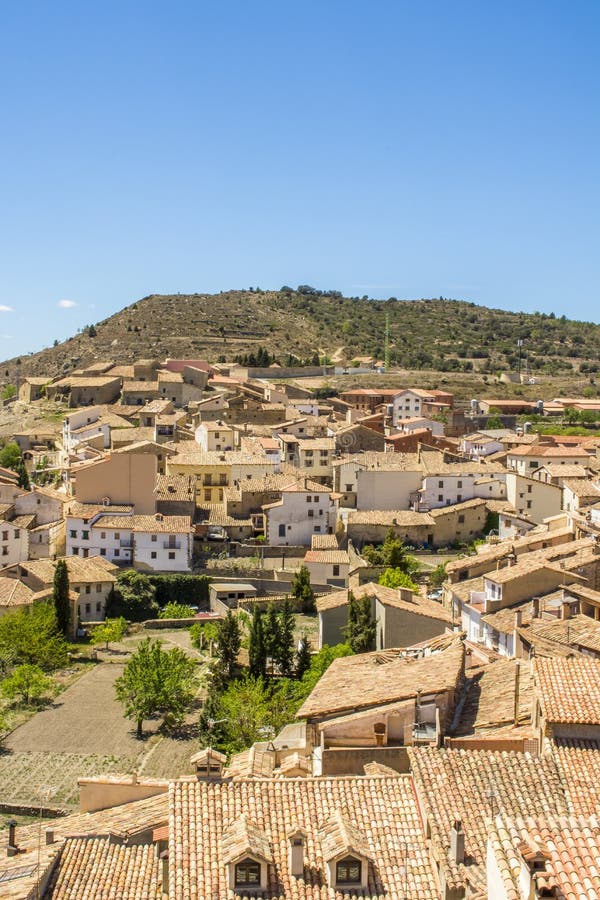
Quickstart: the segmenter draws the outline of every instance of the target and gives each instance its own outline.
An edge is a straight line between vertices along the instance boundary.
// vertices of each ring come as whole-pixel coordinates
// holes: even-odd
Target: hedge
[[[191,605],[207,609],[209,605],[209,584],[212,578],[202,575],[171,574],[173,575],[150,575],[149,579],[156,591],[156,600],[161,608],[165,606],[170,602],[175,602],[186,605]]]

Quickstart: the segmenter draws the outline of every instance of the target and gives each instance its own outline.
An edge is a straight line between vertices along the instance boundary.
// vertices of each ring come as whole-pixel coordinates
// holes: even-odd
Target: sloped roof
[[[439,693],[455,690],[463,671],[464,661],[464,646],[462,640],[456,639],[451,646],[441,652],[418,659],[410,658],[401,650],[376,651],[336,659],[323,675],[298,712],[297,718],[332,716],[343,711],[351,711],[374,707],[416,696],[419,691],[423,694]]]
[[[338,813],[351,823],[352,835],[373,864],[369,872],[369,887],[359,895],[365,900],[406,896],[427,900],[438,900],[440,890],[422,830],[409,776],[385,777],[368,777],[270,779],[228,783],[177,782],[171,785],[171,830],[169,852],[170,884],[177,884],[177,897],[238,899],[240,895],[228,890],[226,861],[244,845],[247,835],[238,840],[234,825],[246,814],[260,829],[256,848],[272,857],[265,896],[278,900],[291,897],[300,900],[333,897],[324,864],[323,840],[328,847],[327,825]],[[304,848],[304,877],[293,877],[289,871],[289,835],[298,832],[308,835]],[[405,873],[398,864],[399,848],[410,844],[410,862]],[[364,837],[359,842],[354,828]],[[229,836],[224,848],[223,835]]]
[[[545,658],[537,657],[534,664],[535,687],[546,721],[552,723],[600,725],[600,661],[586,657],[570,658]]]

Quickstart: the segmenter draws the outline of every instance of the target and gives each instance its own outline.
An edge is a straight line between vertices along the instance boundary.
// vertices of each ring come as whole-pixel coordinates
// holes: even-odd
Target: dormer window
[[[261,866],[258,862],[250,858],[246,858],[235,865],[235,888],[255,888],[260,886]]]
[[[349,856],[338,861],[336,865],[336,886],[361,884],[361,861],[354,857]]]

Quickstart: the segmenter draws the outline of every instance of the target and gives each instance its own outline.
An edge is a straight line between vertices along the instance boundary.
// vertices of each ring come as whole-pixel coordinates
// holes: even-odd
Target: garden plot
[[[54,809],[71,809],[78,805],[79,794],[77,781],[79,777],[88,777],[102,774],[131,772],[135,763],[134,759],[109,756],[67,753],[25,752],[13,753],[0,750],[0,802],[17,806],[46,807]]]

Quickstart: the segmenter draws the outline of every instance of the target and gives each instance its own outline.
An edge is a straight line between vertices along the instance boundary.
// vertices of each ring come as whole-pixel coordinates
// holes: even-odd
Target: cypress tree
[[[294,654],[294,637],[295,617],[292,612],[288,597],[286,597],[281,606],[279,617],[279,644],[275,658],[282,674],[288,676],[291,672],[292,665]]]
[[[306,633],[303,634],[296,652],[295,663],[295,674],[296,678],[301,679],[305,672],[309,669],[311,662],[311,646]]]
[[[68,636],[71,614],[69,596],[69,579],[67,566],[65,560],[59,559],[56,564],[55,568],[53,584],[53,599],[58,628],[64,636]]]
[[[267,654],[263,632],[262,613],[256,604],[252,611],[251,620],[249,630],[249,666],[250,674],[256,678],[263,677],[266,673],[266,664]]]

